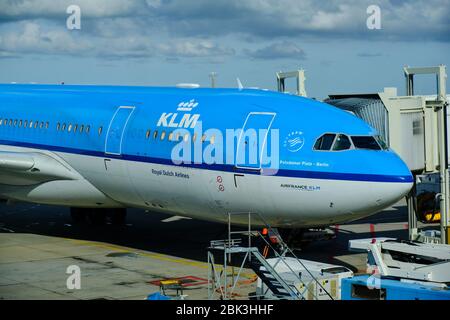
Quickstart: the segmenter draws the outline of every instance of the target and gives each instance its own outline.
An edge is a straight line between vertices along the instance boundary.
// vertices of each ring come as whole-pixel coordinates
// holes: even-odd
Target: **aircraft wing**
[[[0,151],[0,184],[7,185],[13,185],[17,186],[24,185],[32,185],[55,180],[74,180],[79,177],[77,173],[57,159],[47,154],[30,152],[8,152]]]

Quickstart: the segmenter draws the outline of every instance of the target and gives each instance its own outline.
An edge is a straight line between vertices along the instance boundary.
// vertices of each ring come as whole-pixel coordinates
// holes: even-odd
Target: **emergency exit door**
[[[236,153],[236,167],[242,169],[257,170],[261,170],[262,166],[262,159],[264,154],[267,154],[268,143],[267,139],[274,119],[277,113],[263,112],[250,112],[245,121],[240,135],[238,141]]]
[[[125,131],[129,120],[131,116],[134,111],[135,107],[125,106],[120,106],[116,111],[109,125],[106,137],[105,146],[105,154],[118,155],[122,155],[122,144]]]

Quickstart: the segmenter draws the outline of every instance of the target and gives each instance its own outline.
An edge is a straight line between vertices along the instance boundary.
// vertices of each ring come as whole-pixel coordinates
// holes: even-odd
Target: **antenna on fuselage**
[[[237,78],[238,89],[241,90],[245,89],[244,88],[244,87],[241,82],[239,78]]]

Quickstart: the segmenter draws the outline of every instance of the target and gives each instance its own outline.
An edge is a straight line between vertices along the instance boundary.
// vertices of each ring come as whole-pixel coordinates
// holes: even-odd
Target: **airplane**
[[[0,197],[9,200],[70,207],[72,218],[78,222],[88,220],[95,224],[103,224],[107,215],[117,224],[124,224],[127,208],[138,208],[198,219],[227,223],[229,213],[237,214],[232,218],[235,224],[247,224],[248,218],[244,213],[256,213],[273,227],[289,230],[302,230],[352,221],[369,216],[394,204],[410,192],[414,180],[407,166],[395,152],[387,147],[376,131],[356,116],[316,100],[266,90],[213,88],[44,85],[2,84],[0,88]]]

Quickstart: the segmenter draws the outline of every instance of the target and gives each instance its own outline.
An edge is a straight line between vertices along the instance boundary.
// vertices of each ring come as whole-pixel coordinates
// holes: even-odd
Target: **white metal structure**
[[[225,300],[233,299],[235,289],[245,266],[249,266],[270,291],[267,296],[268,290],[257,290],[255,298],[262,299],[305,300],[315,300],[334,299],[336,295],[330,294],[327,288],[332,289],[331,283],[322,283],[323,274],[309,271],[308,267],[294,253],[283,241],[275,229],[271,228],[260,214],[250,213],[228,213],[228,239],[211,241],[211,245],[208,249],[208,296],[210,300],[217,298]],[[274,248],[271,243],[257,231],[252,230],[252,216],[261,224],[265,225],[272,234],[276,235],[278,242],[278,248]],[[245,231],[232,231],[232,216],[247,216],[249,228]],[[270,253],[276,254],[274,258],[268,261],[253,243],[258,240],[264,244]],[[240,256],[239,266],[237,273],[231,263],[233,256]],[[298,268],[300,267],[304,276],[292,268],[294,260]],[[236,235],[248,237],[248,243],[244,244]],[[232,275],[228,273],[230,265],[232,269]],[[220,265],[215,262],[219,260],[223,261]],[[287,253],[293,257],[286,257]],[[321,281],[316,276],[320,277]]]
[[[275,258],[267,259],[267,261],[282,278],[288,283],[296,287],[301,291],[305,289],[305,284],[308,289],[306,296],[306,300],[311,300],[316,298],[320,300],[330,300],[329,296],[323,292],[321,288],[317,286],[315,281],[312,280],[307,271],[313,273],[316,279],[320,281],[324,287],[334,300],[341,300],[341,279],[353,277],[353,272],[346,267],[301,259],[298,260],[291,257],[285,257],[285,263],[280,263],[279,259]],[[257,295],[263,295],[269,298],[273,294],[259,278],[257,284]],[[299,276],[303,280],[300,283],[293,275],[291,270]]]
[[[368,252],[368,263],[369,267],[376,267],[376,269],[381,276],[388,276],[397,277],[403,279],[445,284],[450,283],[450,246],[443,244],[427,244],[415,242],[404,242],[389,238],[378,238],[374,239],[361,239],[349,241],[349,251],[361,251]]]
[[[289,78],[295,78],[296,80],[296,95],[302,96],[303,97],[307,97],[307,95],[305,87],[306,76],[305,75],[305,70],[301,69],[300,70],[289,72],[279,72],[277,73],[277,77],[278,91],[284,93],[286,92],[286,89],[285,80]]]

